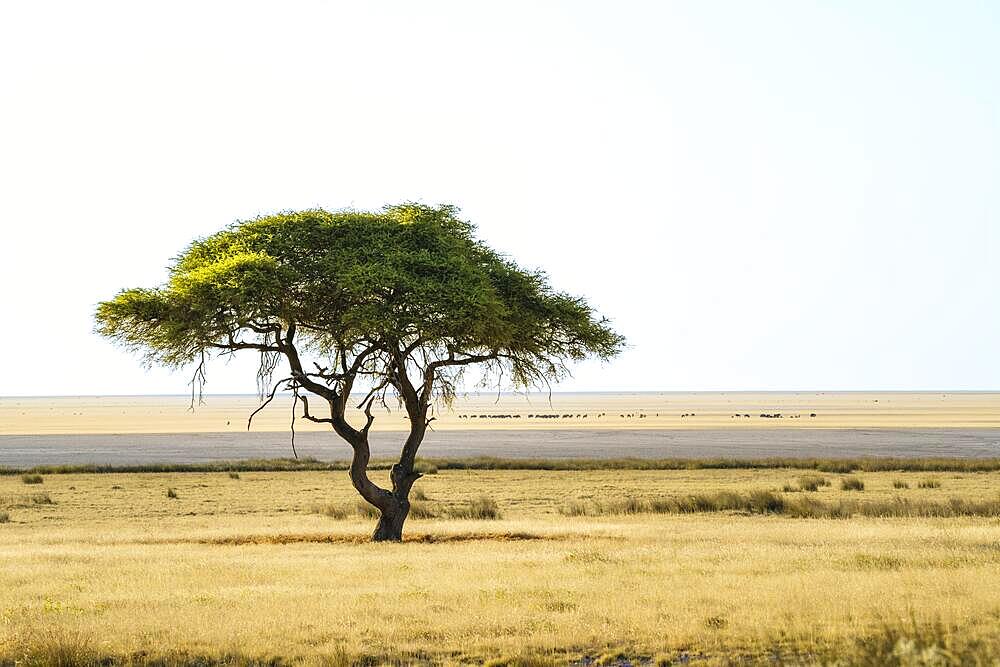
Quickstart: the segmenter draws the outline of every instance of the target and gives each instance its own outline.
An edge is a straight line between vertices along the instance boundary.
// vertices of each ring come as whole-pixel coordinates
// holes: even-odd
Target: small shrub
[[[41,484],[45,481],[42,476],[37,474],[26,474],[21,476],[21,481],[25,484]]]
[[[46,634],[37,633],[29,642],[22,641],[17,654],[19,658],[16,664],[38,666],[75,666],[109,664],[99,654],[91,639],[86,635],[63,630],[56,630]]]
[[[32,504],[49,505],[55,504],[48,493],[36,493],[38,494],[33,494],[28,498]]]
[[[171,488],[168,488],[166,492],[166,497],[170,499],[178,499],[179,497],[175,489]]]
[[[112,491],[113,490],[122,490],[125,488],[119,485],[114,485],[110,487]]]
[[[467,506],[456,508],[451,508],[446,512],[450,518],[457,519],[496,520],[503,517],[496,502],[491,498],[487,496],[481,496],[471,501]]]
[[[752,491],[749,495],[746,509],[751,512],[764,514],[773,513],[781,513],[784,509],[784,500],[780,497],[768,491]]]
[[[825,477],[818,475],[801,475],[797,480],[799,487],[802,491],[813,492],[817,492],[821,486],[830,486],[830,481]]]
[[[864,491],[864,483],[859,477],[849,476],[851,477],[846,477],[841,480],[840,489],[847,491]]]
[[[422,501],[411,501],[408,517],[416,519],[429,519],[437,517],[437,514],[432,508],[429,503]]]
[[[232,479],[236,480],[240,479],[240,476],[238,472],[229,472],[228,475],[230,479]]]
[[[804,489],[797,488],[789,484],[783,484],[781,491],[787,493],[796,492]]]
[[[427,501],[430,499],[423,490],[419,488],[414,488],[411,493],[412,500],[419,501]]]
[[[9,513],[5,512],[0,512],[0,524],[9,523],[10,519]]]
[[[893,488],[898,489],[909,489],[909,484],[905,480],[897,479],[892,482]]]
[[[904,564],[900,558],[886,554],[873,554],[859,553],[854,555],[853,564],[857,569],[864,570],[899,570]]]
[[[925,489],[936,489],[941,487],[941,481],[935,478],[927,478],[922,480],[918,484],[918,488]]]
[[[322,514],[331,518],[339,520],[343,520],[350,514],[352,514],[351,508],[336,504],[329,503],[324,505],[316,505],[312,507],[312,512],[318,514]]]
[[[559,513],[566,516],[584,516],[588,514],[588,504],[579,500],[574,500],[566,503],[558,509]]]

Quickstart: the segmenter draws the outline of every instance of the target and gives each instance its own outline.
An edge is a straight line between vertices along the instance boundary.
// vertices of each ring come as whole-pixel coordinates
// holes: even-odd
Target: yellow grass
[[[335,520],[312,511],[317,504],[355,502],[344,473],[243,473],[235,480],[224,473],[48,475],[41,486],[25,486],[17,476],[0,477],[0,509],[11,517],[0,529],[0,661],[18,656],[135,657],[282,659],[290,661],[476,663],[498,658],[541,657],[563,662],[606,654],[669,658],[705,653],[707,664],[744,654],[766,661],[773,650],[805,651],[848,646],[851,640],[877,634],[882,624],[940,622],[964,640],[995,641],[1000,610],[1000,520],[979,518],[822,520],[728,514],[564,517],[558,509],[571,500],[657,497],[724,490],[777,490],[802,476],[795,470],[701,470],[693,471],[444,471],[417,482],[436,508],[458,507],[483,492],[496,500],[505,517],[498,521],[413,520],[408,523],[409,544],[368,545],[369,519]],[[808,495],[828,501],[837,498],[996,499],[1000,473],[860,473],[865,491],[840,491],[839,475],[824,475],[834,483]],[[52,504],[31,502],[40,489],[51,496]],[[917,488],[928,477],[940,481],[940,488]],[[893,489],[893,480],[907,480],[910,489]]]
[[[754,393],[750,392],[650,393],[621,394],[553,394],[550,405],[548,395],[519,396],[488,394],[462,396],[450,411],[439,412],[434,429],[549,429],[852,428],[1000,427],[1000,393],[918,393],[810,392]],[[189,410],[190,397],[0,397],[0,434],[172,433],[245,432],[248,414],[259,404],[254,396],[211,396],[193,412]],[[280,398],[254,419],[254,431],[288,431],[291,397]],[[409,426],[401,411],[377,414],[374,430],[401,431]],[[298,430],[329,430],[323,426],[299,420]],[[362,424],[365,418],[354,410],[349,417]],[[761,414],[782,413],[782,419],[760,418]],[[528,416],[536,414],[557,415],[555,420]],[[517,419],[499,416],[517,414]]]

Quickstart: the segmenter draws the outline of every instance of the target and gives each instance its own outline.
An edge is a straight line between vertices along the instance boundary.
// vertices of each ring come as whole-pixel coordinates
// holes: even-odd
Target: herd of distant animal
[[[568,414],[527,414],[526,419],[587,419],[590,415],[586,413]],[[522,419],[522,414],[459,414],[459,419]],[[650,416],[644,413],[621,413],[618,418],[629,419],[641,419]],[[760,413],[758,418],[769,419],[780,419],[786,416],[781,413]],[[751,414],[732,414],[730,418],[751,419]],[[680,418],[696,417],[696,413],[682,413]],[[603,412],[592,416],[596,419],[607,417],[607,413]],[[787,418],[794,419],[802,418],[801,414],[788,415]],[[816,418],[818,413],[808,413],[810,418]],[[659,417],[661,413],[655,413],[654,417]]]

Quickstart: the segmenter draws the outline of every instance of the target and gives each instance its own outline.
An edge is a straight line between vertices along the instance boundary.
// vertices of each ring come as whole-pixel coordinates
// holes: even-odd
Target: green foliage
[[[44,478],[38,474],[25,474],[21,476],[22,483],[30,485],[38,484],[42,484],[44,482]]]
[[[262,354],[262,379],[274,368],[277,347],[294,331],[294,346],[335,362],[352,358],[374,345],[386,355],[373,354],[366,369],[376,377],[388,377],[392,352],[410,346],[425,360],[485,358],[487,373],[511,381],[514,386],[536,385],[563,376],[567,362],[591,356],[607,359],[619,353],[624,340],[580,298],[553,290],[543,272],[525,270],[474,238],[474,226],[458,218],[456,208],[403,204],[373,212],[312,210],[286,213],[240,222],[206,238],[195,241],[173,261],[168,282],[161,287],[128,289],[99,304],[96,314],[97,331],[144,355],[148,362],[177,366],[201,359],[205,353],[252,349]],[[440,396],[448,400],[464,364],[439,368]]]

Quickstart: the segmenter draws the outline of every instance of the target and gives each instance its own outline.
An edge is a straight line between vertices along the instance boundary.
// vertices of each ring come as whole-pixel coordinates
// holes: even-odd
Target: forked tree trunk
[[[354,443],[354,452],[350,472],[352,483],[363,499],[379,511],[379,519],[372,536],[373,542],[390,541],[402,541],[402,530],[410,509],[409,494],[415,481],[420,478],[421,474],[413,472],[413,457],[423,435],[422,431],[411,435],[407,442],[411,447],[404,447],[404,452],[399,463],[394,464],[390,472],[391,490],[384,489],[376,485],[368,478],[367,469],[370,456],[370,450],[366,437]]]
[[[409,511],[409,501],[404,501],[391,510],[380,510],[380,517],[376,527],[372,535],[372,542],[394,541],[397,542],[402,541],[402,532],[404,523]]]

